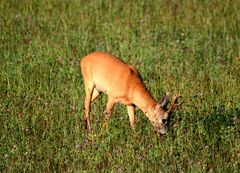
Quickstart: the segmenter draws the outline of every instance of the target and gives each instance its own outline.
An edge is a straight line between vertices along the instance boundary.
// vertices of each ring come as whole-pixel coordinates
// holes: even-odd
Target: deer
[[[86,122],[86,127],[91,132],[90,117],[90,107],[92,102],[99,97],[100,94],[103,93],[107,94],[107,102],[106,107],[104,113],[107,121],[110,117],[112,113],[114,105],[117,103],[122,103],[120,104],[126,105],[129,117],[130,123],[131,128],[135,131],[135,115],[134,117],[135,107],[137,107],[142,111],[150,121],[159,135],[165,135],[167,132],[167,126],[170,116],[178,105],[177,102],[180,96],[179,94],[175,95],[173,99],[169,108],[166,107],[169,101],[169,93],[165,94],[160,102],[155,101],[145,86],[139,73],[136,68],[132,66],[127,64],[121,60],[114,56],[109,53],[97,51],[84,56],[80,61],[80,66],[82,74],[85,87],[84,121]]]

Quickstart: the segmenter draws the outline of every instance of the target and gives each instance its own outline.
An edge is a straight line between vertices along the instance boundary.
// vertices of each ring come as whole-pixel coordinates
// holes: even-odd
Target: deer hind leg
[[[95,88],[93,90],[92,99],[91,97],[91,102],[93,102],[96,98],[97,100],[98,96],[102,93],[100,92]]]
[[[131,127],[134,132],[135,129],[135,121],[134,110],[134,106],[130,105],[128,105],[127,108],[128,113]]]
[[[89,113],[90,111],[91,100],[93,92],[94,86],[95,85],[91,84],[85,83],[85,95],[86,93],[85,100],[85,107],[84,120],[86,121],[89,132],[91,130],[90,119]]]

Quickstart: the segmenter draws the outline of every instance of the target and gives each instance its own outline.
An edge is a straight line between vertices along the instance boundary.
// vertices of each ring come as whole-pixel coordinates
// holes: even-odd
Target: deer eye
[[[162,123],[165,124],[167,121],[167,119],[162,119]]]

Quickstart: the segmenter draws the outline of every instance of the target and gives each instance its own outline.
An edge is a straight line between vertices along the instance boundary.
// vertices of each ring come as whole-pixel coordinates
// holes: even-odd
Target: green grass
[[[50,1],[31,0],[1,0],[0,5],[0,172],[182,172],[238,172],[240,168],[240,52],[240,1],[229,0],[173,1],[162,0],[142,1],[126,1],[122,0],[108,1],[101,0],[81,1],[54,0]],[[85,55],[96,50],[107,51],[117,56],[126,62],[136,67],[140,72],[147,87],[154,97],[159,100],[165,91],[182,94],[182,105],[174,114],[169,125],[170,132],[165,137],[160,139],[156,134],[149,121],[139,109],[137,112],[136,135],[132,134],[125,106],[117,105],[106,130],[101,131],[101,125],[104,120],[103,112],[106,104],[106,96],[101,96],[92,106],[91,115],[95,118],[92,122],[93,133],[89,134],[84,128],[83,118],[84,87],[78,61]]]

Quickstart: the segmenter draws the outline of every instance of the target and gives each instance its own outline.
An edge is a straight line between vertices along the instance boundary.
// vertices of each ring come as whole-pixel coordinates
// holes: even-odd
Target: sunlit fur
[[[84,119],[86,120],[89,130],[91,129],[89,111],[90,113],[90,108],[91,102],[97,98],[102,92],[108,94],[108,100],[105,112],[107,119],[109,119],[111,115],[113,107],[116,103],[121,103],[127,106],[131,126],[134,130],[135,125],[134,106],[139,107],[146,115],[160,134],[166,134],[167,129],[166,127],[168,115],[156,101],[155,101],[141,81],[140,76],[138,72],[135,68],[131,66],[126,64],[117,58],[108,53],[100,52],[94,52],[82,58],[80,64],[85,86],[85,91],[86,95],[85,100],[85,110]]]

